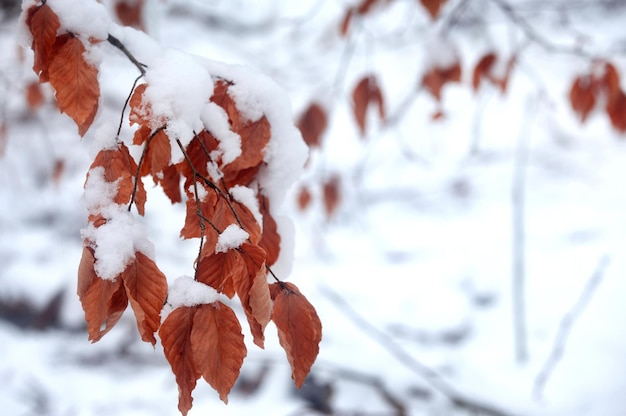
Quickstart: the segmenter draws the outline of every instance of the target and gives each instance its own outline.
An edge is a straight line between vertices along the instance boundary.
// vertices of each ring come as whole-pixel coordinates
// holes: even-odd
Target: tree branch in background
[[[536,376],[533,389],[533,397],[537,400],[543,400],[543,391],[551,375],[564,354],[568,337],[574,324],[581,314],[595,292],[601,281],[610,262],[609,255],[604,255],[598,263],[594,272],[588,281],[576,302],[568,313],[563,318],[559,327],[551,352],[540,371]]]
[[[513,416],[513,413],[503,410],[492,404],[482,403],[476,399],[467,397],[461,393],[457,391],[435,371],[420,362],[412,356],[385,333],[370,323],[364,318],[342,297],[337,293],[328,287],[322,286],[320,289],[321,293],[327,298],[349,319],[354,323],[356,327],[373,340],[383,347],[403,365],[425,380],[433,389],[442,394],[456,407],[478,414],[486,416]]]

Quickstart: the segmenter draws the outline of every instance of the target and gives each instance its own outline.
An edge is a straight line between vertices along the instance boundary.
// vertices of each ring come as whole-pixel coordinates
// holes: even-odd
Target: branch
[[[525,33],[528,38],[542,47],[548,52],[553,53],[560,53],[578,56],[590,59],[595,58],[590,53],[577,46],[561,45],[552,43],[537,32],[532,25],[518,14],[513,6],[505,0],[490,0],[501,9],[504,14],[508,19]]]
[[[594,272],[588,281],[576,302],[569,312],[563,318],[560,325],[550,354],[546,360],[541,370],[537,375],[535,379],[533,391],[533,397],[537,400],[542,400],[544,388],[550,376],[553,372],[556,366],[563,356],[568,337],[575,322],[579,317],[595,292],[601,281],[609,264],[609,255],[604,255],[598,263]]]
[[[425,380],[435,390],[447,397],[453,405],[465,410],[486,416],[512,416],[513,414],[501,409],[494,405],[486,403],[481,403],[458,392],[435,371],[420,362],[412,356],[385,333],[370,323],[351,307],[348,302],[337,293],[325,286],[320,288],[322,293],[348,318],[364,333],[383,347],[396,358],[399,362]]]
[[[129,60],[136,66],[141,73],[141,75],[145,75],[146,70],[144,70],[148,67],[144,64],[139,62],[134,56],[124,45],[120,40],[113,36],[114,35],[109,34],[107,40],[111,44],[117,48],[124,53]]]

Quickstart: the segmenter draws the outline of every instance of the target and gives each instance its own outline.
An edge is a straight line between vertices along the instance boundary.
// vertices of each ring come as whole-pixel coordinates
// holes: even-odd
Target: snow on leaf
[[[460,62],[456,61],[454,64],[446,68],[434,67],[424,74],[422,80],[422,86],[427,90],[439,101],[441,101],[441,90],[446,83],[453,82],[460,82],[461,78],[461,69]]]
[[[180,307],[171,312],[167,317],[159,329],[159,333],[165,356],[168,361],[175,376],[179,389],[179,400],[178,409],[185,416],[191,408],[193,400],[191,395],[201,374],[196,366],[190,338],[192,332],[194,317],[198,307]]]
[[[65,113],[73,119],[78,126],[79,134],[83,136],[91,125],[97,112],[100,93],[98,81],[98,69],[84,59],[85,47],[79,39],[68,34],[58,37],[55,46],[55,52],[51,58],[48,69],[50,81],[56,92],[56,98],[61,112]]]
[[[135,180],[138,180],[134,202],[140,215],[144,215],[147,196],[143,182],[138,178],[136,178],[137,166],[124,143],[119,143],[117,147],[112,149],[103,149],[98,153],[91,166],[90,170],[99,166],[104,168],[104,177],[106,182],[113,183],[119,180],[117,193],[114,199],[115,203],[123,205],[130,203],[133,192]]]
[[[43,83],[49,80],[47,72],[53,47],[55,43],[57,32],[60,27],[60,23],[58,17],[50,7],[45,3],[40,6],[32,6],[28,11],[26,22],[33,37],[32,48],[34,52],[34,64],[33,69]]]
[[[193,325],[190,336],[191,348],[196,369],[201,373],[204,379],[218,392],[221,400],[227,403],[229,393],[238,378],[243,361],[247,354],[241,327],[233,310],[221,302],[216,302],[212,304],[205,304],[198,307],[193,319]]]
[[[269,201],[266,196],[259,195],[259,206],[262,216],[263,229],[261,239],[258,245],[265,250],[266,256],[266,264],[269,266],[273,265],[279,257],[281,244],[281,237],[278,231],[276,222],[272,216],[270,210]]]
[[[231,224],[219,235],[215,251],[216,253],[225,252],[229,250],[239,248],[243,242],[249,238],[249,234],[236,224]]]
[[[130,112],[129,117],[130,125],[137,124],[143,127],[150,128],[151,126],[151,119],[152,117],[149,104],[144,104],[144,94],[148,84],[143,83],[137,86],[134,91],[129,102]]]
[[[313,364],[319,352],[319,346],[322,336],[322,327],[321,322],[314,308],[293,283],[271,283],[270,288],[271,297],[274,302],[272,319],[276,325],[280,344],[285,351],[292,370],[292,377],[297,387],[301,387]]]
[[[160,271],[154,261],[140,252],[136,252],[135,259],[122,274],[122,278],[130,304],[135,316],[140,334],[143,341],[150,342],[153,346],[157,343],[154,334],[160,326],[160,313],[166,298],[168,286],[165,275]]]
[[[321,138],[328,125],[328,121],[326,113],[319,103],[313,102],[309,106],[300,116],[296,124],[302,135],[304,142],[311,148],[318,148],[321,144]]]
[[[77,291],[85,316],[90,341],[96,342],[102,338],[107,332],[111,330],[120,319],[128,304],[128,300],[120,278],[113,281],[101,279],[96,275],[94,268],[95,260],[93,250],[89,247],[84,247],[82,257],[79,266]]]
[[[354,114],[361,136],[364,137],[366,130],[366,118],[369,107],[374,104],[378,106],[379,114],[381,120],[385,120],[385,114],[384,103],[381,91],[375,76],[369,75],[362,78],[357,84],[352,93]]]

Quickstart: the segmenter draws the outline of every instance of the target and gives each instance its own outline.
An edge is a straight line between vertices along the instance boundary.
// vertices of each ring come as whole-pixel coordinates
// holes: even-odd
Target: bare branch
[[[146,70],[147,66],[144,64],[139,62],[129,50],[125,46],[120,40],[113,36],[114,35],[109,34],[107,40],[110,44],[114,46],[124,53],[129,60],[138,68],[142,75],[145,75]]]
[[[599,262],[576,302],[571,309],[563,318],[559,327],[551,352],[540,371],[536,376],[533,389],[533,397],[537,400],[542,400],[544,387],[547,383],[550,376],[561,359],[564,353],[568,337],[574,324],[581,314],[595,292],[601,281],[609,264],[610,260],[608,255],[604,255]]]

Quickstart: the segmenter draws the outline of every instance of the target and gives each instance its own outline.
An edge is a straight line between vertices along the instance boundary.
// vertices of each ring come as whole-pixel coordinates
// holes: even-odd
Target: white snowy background
[[[382,393],[389,392],[409,415],[485,415],[454,403],[449,392],[509,415],[618,416],[626,414],[626,259],[626,136],[614,132],[605,114],[595,113],[581,126],[566,100],[572,79],[590,68],[589,57],[552,51],[533,41],[500,10],[496,0],[448,1],[443,15],[466,3],[450,35],[463,67],[463,82],[443,88],[443,120],[430,120],[438,106],[431,96],[415,87],[428,64],[451,52],[433,41],[442,24],[432,25],[417,2],[399,0],[357,23],[347,40],[337,33],[348,1],[190,1],[149,2],[149,33],[163,45],[223,62],[251,65],[287,89],[296,116],[316,99],[331,113],[322,150],[314,151],[301,183],[313,188],[334,173],[341,177],[341,202],[336,214],[327,219],[317,190],[312,208],[300,213],[291,193],[289,211],[296,225],[296,254],[290,279],[317,308],[324,328],[319,358],[307,387],[300,395],[292,386],[288,365],[270,323],[265,352],[251,345],[238,383],[225,406],[207,384],[199,380],[190,414],[267,415],[313,414],[311,403],[340,415],[399,415]],[[49,103],[33,114],[25,103],[24,87],[35,79],[29,54],[16,47],[16,17],[6,14],[0,24],[0,111],[8,126],[0,173],[0,415],[177,415],[177,386],[161,351],[141,342],[130,313],[96,345],[88,343],[75,287],[86,209],[81,197],[89,159],[89,134],[81,141],[72,122]],[[511,1],[520,15],[550,44],[582,47],[591,54],[610,59],[622,73],[626,66],[626,4],[616,1],[519,1]],[[172,206],[157,189],[148,189],[145,224],[156,249],[156,262],[169,279],[191,273],[198,243],[178,240],[185,206]],[[528,359],[520,363],[515,356],[512,281],[516,259],[513,190],[521,184],[523,192],[523,267]],[[359,139],[349,96],[358,79],[368,72],[378,75],[389,114],[402,114],[395,124],[383,127],[371,113],[367,138]],[[109,48],[101,70],[102,116],[116,120],[137,71],[115,48]],[[506,95],[487,84],[476,93],[471,90],[471,71],[481,55],[492,48],[505,57],[522,47]],[[540,392],[536,380],[553,352],[560,331],[565,338]],[[56,161],[64,162],[60,180],[51,180]]]

